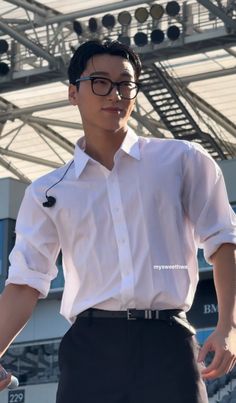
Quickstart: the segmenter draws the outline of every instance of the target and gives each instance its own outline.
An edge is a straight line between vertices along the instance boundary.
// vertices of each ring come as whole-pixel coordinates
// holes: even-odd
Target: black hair
[[[72,57],[69,65],[68,72],[69,82],[74,85],[76,81],[81,76],[87,65],[88,60],[94,56],[99,55],[106,54],[116,56],[120,56],[129,61],[133,67],[135,73],[135,77],[138,81],[142,68],[140,59],[138,55],[128,46],[117,41],[107,41],[107,40],[103,42],[99,40],[91,40],[84,43],[78,47]]]

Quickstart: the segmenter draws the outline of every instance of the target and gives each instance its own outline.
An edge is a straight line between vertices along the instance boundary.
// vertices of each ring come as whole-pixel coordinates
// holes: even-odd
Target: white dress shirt
[[[111,171],[87,155],[82,148],[83,139],[79,141],[75,148],[74,160],[62,181],[49,190],[48,194],[56,197],[56,204],[50,208],[41,206],[45,199],[45,191],[62,177],[69,165],[60,168],[38,179],[28,187],[18,215],[16,227],[16,244],[10,256],[11,264],[7,283],[26,284],[39,290],[42,297],[46,297],[50,288],[50,282],[57,274],[56,259],[61,248],[65,281],[60,313],[72,322],[79,313],[90,307],[112,310],[124,310],[128,308],[147,309],[166,309],[181,308],[186,311],[191,307],[198,280],[197,248],[202,247],[207,261],[222,243],[236,243],[236,218],[228,200],[222,173],[219,167],[201,146],[187,141],[139,137],[130,128],[114,159],[114,166]]]

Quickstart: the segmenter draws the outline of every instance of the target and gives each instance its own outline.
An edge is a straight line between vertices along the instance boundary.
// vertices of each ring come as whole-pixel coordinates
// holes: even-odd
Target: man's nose
[[[118,87],[117,85],[113,85],[112,89],[108,96],[109,97],[115,99],[113,98],[117,98],[121,99],[121,98]]]

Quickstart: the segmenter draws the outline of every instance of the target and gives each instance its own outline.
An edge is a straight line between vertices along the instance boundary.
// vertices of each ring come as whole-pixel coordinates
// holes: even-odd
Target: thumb
[[[203,362],[205,359],[207,354],[211,351],[210,345],[211,344],[206,341],[200,349],[199,352],[197,360],[197,362]]]

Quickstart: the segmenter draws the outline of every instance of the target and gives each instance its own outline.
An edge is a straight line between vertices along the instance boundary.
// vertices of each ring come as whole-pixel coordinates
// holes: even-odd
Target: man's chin
[[[122,132],[127,131],[127,124],[115,124],[111,125],[107,125],[106,128],[103,128],[107,131],[113,133],[120,133],[118,132],[124,133]]]

